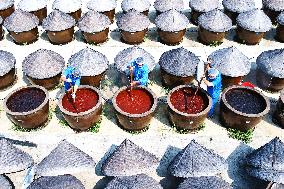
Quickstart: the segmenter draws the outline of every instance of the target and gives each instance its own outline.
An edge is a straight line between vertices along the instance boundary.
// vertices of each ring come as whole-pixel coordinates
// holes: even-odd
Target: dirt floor
[[[159,99],[157,111],[147,131],[140,134],[131,134],[118,127],[112,105],[108,101],[104,102],[104,111],[98,133],[90,132],[77,133],[63,123],[63,119],[56,105],[59,96],[64,92],[60,88],[50,91],[50,112],[52,117],[44,128],[34,131],[24,132],[15,127],[1,107],[0,118],[0,136],[12,139],[16,146],[32,155],[36,163],[42,160],[62,139],[66,139],[77,147],[91,156],[97,163],[96,170],[90,173],[84,170],[75,176],[81,180],[87,189],[102,189],[108,179],[103,176],[100,170],[101,164],[110,152],[126,138],[154,154],[160,159],[160,164],[156,169],[150,170],[148,174],[160,182],[165,189],[175,189],[177,184],[167,173],[167,168],[173,157],[193,139],[227,159],[229,166],[228,171],[218,175],[229,182],[236,189],[260,189],[259,182],[250,177],[244,172],[243,161],[246,155],[254,149],[258,148],[277,136],[284,140],[284,130],[271,122],[271,114],[275,109],[275,105],[279,97],[279,93],[270,93],[262,91],[269,99],[271,103],[271,110],[257,126],[254,131],[252,141],[246,144],[234,139],[230,138],[226,129],[219,124],[218,108],[214,117],[205,121],[205,128],[196,133],[180,134],[170,125],[167,115],[167,105],[165,101],[168,90],[162,87],[160,77],[159,65],[151,74],[149,87],[155,92]],[[77,31],[73,42],[62,46],[51,45],[48,41],[46,35],[40,27],[40,39],[31,45],[23,46],[15,45],[6,30],[4,40],[0,41],[0,49],[12,52],[17,60],[17,82],[10,88],[0,92],[1,105],[7,94],[19,87],[29,85],[27,78],[23,76],[21,67],[23,59],[29,54],[40,48],[49,49],[59,53],[64,57],[66,62],[71,55],[88,46],[106,55],[110,63],[110,67],[100,89],[105,99],[111,99],[113,95],[120,87],[118,73],[113,66],[114,58],[118,52],[130,46],[121,42],[119,32],[114,22],[110,29],[110,39],[102,45],[88,45],[83,42],[81,33]],[[235,46],[251,59],[252,65],[252,70],[245,80],[255,83],[256,79],[255,74],[256,65],[255,60],[261,52],[271,49],[284,48],[284,44],[274,41],[275,27],[268,33],[259,45],[251,46],[240,44],[234,41],[235,31],[230,32],[222,45],[215,47],[204,46],[197,41],[197,26],[189,25],[183,41],[179,46],[166,46],[159,42],[155,26],[152,22],[144,42],[140,46],[152,54],[157,62],[163,52],[182,46],[197,55],[205,61],[210,53],[221,48]],[[8,175],[15,185],[16,189],[21,188],[26,171]],[[155,13],[151,6],[150,15],[151,22],[155,17]],[[186,8],[185,15],[189,15],[188,3],[186,0]]]

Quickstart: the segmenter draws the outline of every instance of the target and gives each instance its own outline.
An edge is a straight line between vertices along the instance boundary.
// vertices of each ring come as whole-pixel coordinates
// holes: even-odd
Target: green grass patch
[[[208,45],[211,47],[216,47],[222,44],[224,42],[217,41],[213,41]]]
[[[143,133],[147,131],[148,130],[149,130],[150,125],[146,126],[144,129],[140,130],[134,131],[127,130],[121,127],[123,130],[133,135],[138,135]]]
[[[97,133],[98,133],[101,126],[101,121],[103,120],[98,121],[100,122],[95,123],[92,127],[88,129],[88,132]]]
[[[59,125],[61,125],[63,127],[70,127],[69,123],[63,118],[64,119],[60,119],[59,121]]]
[[[181,134],[185,134],[194,133],[198,132],[202,130],[206,127],[206,125],[203,121],[202,125],[201,123],[198,128],[194,130],[186,129],[180,129],[178,128],[174,125],[172,125],[173,130],[178,133]]]
[[[170,90],[170,88],[166,87],[162,87],[162,92],[167,95],[169,94]]]
[[[229,128],[227,129],[229,137],[234,139],[239,140],[245,143],[250,143],[252,141],[253,133],[253,129],[249,129],[249,130],[245,132],[235,129]]]

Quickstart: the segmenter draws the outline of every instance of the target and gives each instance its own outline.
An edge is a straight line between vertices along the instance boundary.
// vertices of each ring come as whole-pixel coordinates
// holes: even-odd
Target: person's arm
[[[80,81],[81,77],[77,78],[76,78],[73,89],[72,97],[75,101],[76,95],[76,93],[80,85]]]
[[[80,76],[78,79],[77,77],[74,85],[74,93],[76,93],[78,89],[78,88],[80,85],[80,78],[81,80]]]
[[[61,80],[65,82],[72,82],[71,79],[67,79],[68,74],[69,76],[70,69],[68,68],[66,68],[63,73],[61,77]]]
[[[206,85],[210,87],[214,86],[214,83],[209,81],[204,77],[202,80]]]

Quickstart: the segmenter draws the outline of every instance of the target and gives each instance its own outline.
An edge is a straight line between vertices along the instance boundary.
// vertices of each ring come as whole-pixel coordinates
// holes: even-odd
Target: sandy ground
[[[218,112],[213,119],[208,119],[205,121],[206,127],[197,133],[191,134],[179,134],[171,127],[167,118],[166,104],[160,102],[155,117],[151,122],[149,130],[141,134],[135,135],[124,131],[117,126],[112,106],[106,103],[101,125],[99,132],[97,133],[86,132],[82,133],[76,133],[71,129],[59,123],[62,118],[59,112],[52,111],[52,118],[47,126],[37,131],[27,132],[16,131],[4,112],[2,107],[0,114],[0,135],[13,140],[16,146],[32,155],[36,163],[42,160],[58,143],[61,139],[66,139],[73,144],[91,156],[97,163],[96,171],[90,172],[83,172],[75,175],[82,181],[87,189],[102,189],[107,180],[102,175],[100,171],[101,163],[110,152],[126,138],[132,140],[133,142],[156,155],[161,160],[159,166],[154,170],[149,170],[148,174],[161,183],[165,189],[172,189],[176,187],[176,183],[167,175],[167,167],[175,155],[193,139],[210,149],[214,149],[219,154],[228,160],[229,167],[228,171],[219,175],[224,179],[232,184],[235,189],[258,189],[261,187],[253,179],[245,174],[242,164],[244,156],[254,149],[260,147],[273,138],[278,135],[284,141],[284,133],[282,129],[272,123],[271,118],[271,111],[255,129],[252,142],[248,144],[229,138],[227,130],[220,125],[218,121]],[[16,83],[8,89],[0,92],[1,103],[6,95],[19,87],[29,85],[27,79],[23,76],[21,68],[21,63],[26,56],[40,48],[50,49],[59,53],[67,60],[71,55],[88,46],[104,54],[108,57],[110,64],[113,64],[113,60],[118,52],[130,46],[120,41],[120,34],[116,28],[116,24],[112,24],[109,41],[99,46],[88,45],[83,42],[80,32],[76,32],[76,36],[73,42],[63,46],[56,46],[49,43],[41,28],[41,36],[39,40],[33,44],[26,46],[15,45],[9,36],[5,32],[5,39],[0,42],[0,49],[9,51],[13,53],[17,60],[17,74],[18,78]],[[268,32],[264,40],[258,45],[254,46],[250,46],[239,44],[233,40],[235,35],[234,31],[230,32],[223,44],[217,47],[211,47],[205,46],[197,41],[197,28],[192,25],[189,26],[184,39],[180,45],[174,47],[161,44],[158,40],[155,25],[151,24],[149,32],[145,41],[140,46],[152,54],[157,62],[162,53],[168,50],[182,46],[200,56],[202,60],[206,60],[207,56],[212,52],[218,49],[231,46],[235,46],[251,59],[252,63],[252,70],[247,78],[255,84],[255,59],[262,51],[284,47],[284,44],[274,41],[275,29]],[[113,94],[120,87],[117,85],[118,77],[116,71],[111,65],[105,80],[102,85],[101,90],[105,98],[111,99]],[[165,90],[161,86],[159,71],[159,67],[156,66],[149,86],[156,94],[160,99],[166,98]],[[8,175],[14,183],[16,189],[21,188],[26,171]],[[58,97],[62,91],[58,89],[50,91],[51,110],[55,109],[56,102]],[[279,93],[272,93],[263,92],[270,98],[272,111],[275,107],[275,103],[279,97]],[[150,12],[150,17],[153,22],[155,17],[155,13],[152,6]],[[186,2],[186,9],[185,14],[189,16],[188,3]]]

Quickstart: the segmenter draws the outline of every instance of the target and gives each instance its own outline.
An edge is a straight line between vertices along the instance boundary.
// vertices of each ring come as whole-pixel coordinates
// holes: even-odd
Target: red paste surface
[[[129,89],[122,91],[118,94],[116,98],[116,102],[118,106],[122,111],[132,114],[141,114],[146,112],[150,110],[152,106],[152,98],[150,94],[146,91],[142,89],[136,89],[128,90]]]
[[[173,92],[170,98],[170,100],[175,109],[176,109],[181,112],[190,114],[194,114],[198,113],[202,111],[206,108],[203,98],[197,93],[194,98],[194,94],[196,90],[197,89],[191,90],[193,89],[183,88]]]
[[[63,96],[62,103],[63,108],[70,112],[77,113],[84,112],[89,110],[95,106],[98,102],[98,94],[94,91],[90,89],[78,89],[76,93],[76,97],[74,102],[71,96],[71,93],[69,92]]]

